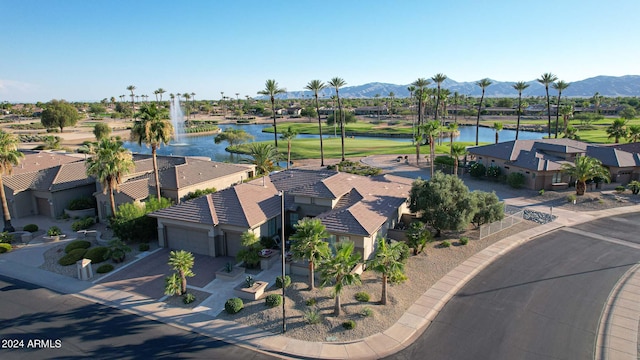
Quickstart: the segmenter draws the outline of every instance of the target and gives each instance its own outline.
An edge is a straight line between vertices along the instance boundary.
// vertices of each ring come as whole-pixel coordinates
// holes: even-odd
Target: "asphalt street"
[[[592,359],[600,316],[609,294],[620,277],[640,260],[639,236],[640,230],[640,214],[631,214],[612,218],[607,218],[547,234],[508,253],[489,266],[463,287],[443,309],[423,334],[411,346],[389,358],[398,359],[493,359]]]
[[[82,300],[72,295],[64,295],[20,281],[0,276],[0,359],[6,360],[15,359],[183,359],[241,359],[245,360],[272,359],[276,358],[264,354],[131,314],[112,308]]]

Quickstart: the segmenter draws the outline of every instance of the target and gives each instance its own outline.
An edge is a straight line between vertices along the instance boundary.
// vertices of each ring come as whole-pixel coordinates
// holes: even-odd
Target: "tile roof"
[[[26,152],[19,165],[14,167],[13,168],[13,175],[36,172],[64,164],[76,162],[84,162],[82,158],[80,158],[63,154],[48,152],[29,153]]]
[[[602,147],[598,146],[589,146],[587,149],[587,156],[594,157],[600,160],[604,166],[623,167],[633,167],[640,166],[640,154],[628,152],[615,147],[606,146]]]
[[[86,176],[86,171],[85,162],[79,158],[74,162],[70,162],[30,172],[23,172],[4,177],[5,185],[15,192],[23,191],[29,189],[41,191],[58,191],[95,183],[94,178]]]
[[[254,166],[244,165],[232,164],[192,158],[185,158],[185,162],[159,172],[160,183],[163,188],[178,189],[187,187],[204,182],[238,173],[244,174]],[[246,176],[238,175],[238,182],[246,178]],[[154,182],[153,175],[149,181]]]
[[[217,225],[219,221],[216,216],[211,196],[207,195],[195,199],[180,203],[180,204],[151,213],[149,216],[160,218],[166,218],[188,222],[210,225]]]

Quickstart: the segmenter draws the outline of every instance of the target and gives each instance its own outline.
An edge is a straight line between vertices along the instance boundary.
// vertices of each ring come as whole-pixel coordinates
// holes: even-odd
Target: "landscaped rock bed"
[[[203,301],[211,295],[210,293],[202,291],[187,288],[187,293],[190,293],[194,295],[196,300],[189,304],[185,304],[183,301],[183,296],[171,296],[167,297],[164,301],[167,305],[175,307],[186,308],[192,309],[199,305]]]

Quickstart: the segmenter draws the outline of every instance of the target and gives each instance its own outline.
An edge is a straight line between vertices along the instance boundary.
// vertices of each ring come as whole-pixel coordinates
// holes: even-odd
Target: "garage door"
[[[167,226],[165,229],[168,242],[168,247],[171,249],[183,250],[198,254],[209,255],[214,255],[209,253],[209,241],[206,230],[197,230],[172,226]]]
[[[242,248],[241,241],[241,233],[229,232],[225,232],[225,239],[227,252],[226,255],[235,257],[240,249]]]

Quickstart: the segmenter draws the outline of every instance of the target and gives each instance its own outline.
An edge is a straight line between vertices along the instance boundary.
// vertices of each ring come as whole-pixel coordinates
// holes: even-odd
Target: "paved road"
[[[513,250],[489,266],[460,290],[444,308],[425,332],[415,343],[390,358],[401,359],[592,359],[600,315],[610,292],[620,277],[640,260],[640,248],[637,243],[640,230],[640,214],[630,214],[613,218],[605,218],[591,223],[553,232]]]
[[[0,310],[0,345],[8,345],[7,339],[23,340],[24,349],[14,349],[0,348],[0,359],[97,359],[172,359],[176,358],[231,359],[275,359],[273,357],[140,317],[112,308],[88,302],[71,295],[64,295],[20,281],[0,276],[1,305]],[[46,340],[55,348],[27,349],[30,340]]]

